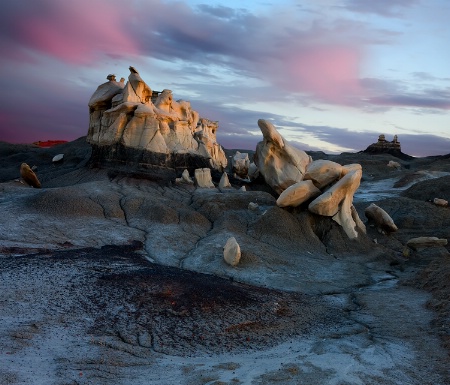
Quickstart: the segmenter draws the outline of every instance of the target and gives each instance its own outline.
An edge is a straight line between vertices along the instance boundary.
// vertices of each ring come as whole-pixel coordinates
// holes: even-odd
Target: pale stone
[[[290,186],[285,190],[281,193],[276,202],[279,207],[296,207],[300,205],[306,201],[312,198],[319,196],[321,192],[314,184],[312,180],[304,180]]]
[[[394,168],[398,170],[401,169],[401,164],[395,161],[392,161],[392,160],[386,165],[389,167]]]
[[[330,184],[341,177],[343,166],[337,163],[327,160],[317,160],[310,163],[306,168],[306,172],[303,179],[306,180],[311,180],[317,188],[321,189]]]
[[[237,174],[240,178],[247,178],[249,171],[250,164],[250,160],[248,154],[249,153],[242,153],[238,151],[236,151],[236,152],[232,159],[232,171]]]
[[[187,169],[185,169],[182,174],[181,177],[182,178],[176,178],[176,183],[183,183],[190,184],[194,184],[194,182],[191,178]]]
[[[195,178],[197,186],[197,187],[202,188],[211,188],[215,187],[212,181],[211,172],[212,171],[208,168],[204,168],[200,169],[196,169],[195,172]]]
[[[398,230],[398,229],[394,222],[387,212],[378,206],[372,203],[365,209],[365,215],[369,220],[374,222],[378,229],[384,232],[394,232]]]
[[[448,201],[440,198],[434,198],[433,202],[435,205],[443,207],[447,207],[448,205]]]
[[[434,237],[416,237],[418,238],[413,238],[407,241],[406,245],[410,247],[415,250],[423,248],[434,247],[438,247],[447,245],[447,239],[445,239]]]
[[[325,192],[308,205],[308,209],[313,213],[325,216],[331,216],[336,222],[342,226],[345,232],[350,239],[355,239],[358,235],[356,228],[358,227],[359,219],[355,221],[354,216],[358,216],[356,210],[352,210],[353,196],[359,186],[362,175],[362,170],[355,169],[348,173]]]
[[[52,159],[52,162],[55,163],[62,161],[64,157],[64,154],[59,154],[55,155]]]
[[[240,247],[235,238],[233,237],[232,237],[227,240],[223,250],[223,254],[225,262],[232,266],[237,266],[240,260],[241,256],[241,252]]]
[[[219,188],[221,189],[226,188],[230,188],[232,187],[227,174],[228,173],[224,172],[220,180],[219,184]]]
[[[351,172],[356,171],[361,171],[362,173],[362,166],[359,164],[350,164],[342,166],[342,170],[340,178],[344,177],[346,175]]]
[[[249,166],[248,172],[248,176],[250,180],[255,180],[259,175],[259,170],[255,163],[253,162],[251,162]]]
[[[257,144],[255,156],[255,162],[260,172],[263,176],[267,184],[270,186],[279,194],[291,185],[296,183],[302,180],[307,166],[312,160],[306,153],[292,146],[278,133],[273,124],[265,120],[261,119],[257,121],[265,140]]]
[[[96,110],[100,108],[104,107],[109,104],[109,102],[114,96],[123,92],[124,84],[114,81],[108,81],[108,82],[101,84],[94,93],[91,97],[88,104],[91,110]]]
[[[247,191],[246,187],[245,186],[241,186],[241,189],[240,187],[239,191],[243,191],[243,192]]]
[[[254,202],[250,202],[248,206],[248,209],[252,211],[256,211],[259,207],[258,203]]]

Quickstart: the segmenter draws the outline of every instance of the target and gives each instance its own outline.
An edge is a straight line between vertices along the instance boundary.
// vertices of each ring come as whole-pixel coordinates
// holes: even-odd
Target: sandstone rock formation
[[[236,151],[236,152],[232,159],[232,172],[236,174],[238,177],[246,179],[248,176],[250,164],[250,160],[248,154],[249,153],[242,153],[238,151]]]
[[[321,194],[321,191],[315,186],[311,180],[304,180],[290,186],[285,190],[281,193],[276,202],[279,207],[296,207],[300,205],[306,201],[312,198],[316,197]]]
[[[211,170],[208,168],[204,168],[202,169],[196,169],[195,172],[195,180],[198,188],[213,188],[215,187],[212,181],[211,174]]]
[[[385,139],[385,134],[380,134],[377,142],[370,145],[362,152],[372,154],[390,154],[396,157],[401,159],[406,160],[412,159],[412,157],[402,152],[400,143],[398,139],[397,135],[394,135],[392,142]]]
[[[387,212],[372,202],[365,210],[365,214],[368,219],[373,222],[379,230],[384,233],[389,233],[397,231],[398,229],[394,222]]]
[[[265,139],[257,144],[255,156],[255,163],[266,182],[279,194],[288,187],[302,180],[306,171],[306,167],[312,161],[311,157],[304,152],[292,146],[278,133],[273,124],[266,120],[260,119],[258,124]]]
[[[20,174],[23,180],[30,186],[36,188],[41,188],[41,184],[39,180],[36,175],[27,163],[22,163],[20,169]]]
[[[118,165],[131,164],[144,171],[163,167],[177,169],[187,168],[192,172],[197,168],[209,167],[222,171],[228,163],[223,149],[217,142],[216,135],[218,123],[201,117],[191,107],[190,103],[182,100],[174,101],[172,91],[165,89],[161,93],[155,92],[143,81],[136,69],[131,66],[127,84],[116,81],[114,74],[107,77],[109,81],[99,86],[90,99],[89,104],[90,119],[87,140],[93,147],[93,160],[101,165],[105,163]]]
[[[435,198],[434,197],[433,202],[436,206],[447,207],[448,205],[448,201],[444,199],[440,198]]]
[[[318,189],[322,189],[337,179],[339,179],[342,173],[342,165],[328,160],[317,160],[312,162],[307,166],[305,175],[304,176],[304,180],[311,180]]]
[[[230,188],[232,187],[227,174],[228,173],[224,172],[219,182],[219,189]]]
[[[234,237],[230,237],[227,241],[224,247],[223,254],[225,262],[232,266],[236,266],[239,262],[241,257],[241,252],[240,247],[235,238]]]
[[[176,178],[176,183],[183,183],[190,184],[194,184],[194,182],[191,178],[187,169],[185,169],[182,174],[180,178]]]

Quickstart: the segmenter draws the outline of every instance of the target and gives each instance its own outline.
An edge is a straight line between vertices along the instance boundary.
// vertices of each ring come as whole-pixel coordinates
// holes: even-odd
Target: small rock
[[[401,164],[397,162],[391,160],[391,162],[390,160],[387,166],[393,168],[397,169],[397,170],[401,169]]]
[[[248,206],[248,209],[252,211],[256,211],[257,210],[259,206],[258,204],[254,202],[250,202]]]
[[[185,169],[182,174],[181,178],[176,178],[176,183],[180,183],[193,184],[194,182],[191,178],[187,169]]]
[[[61,162],[63,160],[64,156],[64,154],[59,154],[55,155],[52,159],[53,164],[54,163]]]
[[[195,172],[195,179],[198,187],[201,188],[213,188],[215,187],[212,181],[211,172],[212,171],[208,168],[204,168],[200,169],[196,169]]]
[[[228,173],[224,172],[221,178],[219,183],[219,187],[220,189],[225,188],[230,188],[232,187],[227,174]]]
[[[412,238],[405,244],[415,250],[422,248],[434,247],[438,247],[447,245],[447,239],[442,239],[435,237],[419,237],[415,238]]]
[[[227,241],[224,247],[223,252],[225,262],[232,266],[236,266],[239,262],[241,257],[241,252],[240,247],[235,238],[231,236]]]
[[[22,163],[20,169],[20,174],[23,180],[30,186],[37,188],[41,188],[41,184],[35,173],[33,171],[28,164],[24,163]]]
[[[247,191],[245,186],[243,186],[238,190],[241,191]]]
[[[448,205],[448,201],[440,198],[434,198],[433,202],[435,205],[443,207],[447,207]]]
[[[398,230],[398,229],[394,222],[387,212],[378,206],[372,203],[372,204],[368,206],[365,210],[365,215],[369,220],[374,222],[377,227],[379,231],[386,233],[394,232]]]

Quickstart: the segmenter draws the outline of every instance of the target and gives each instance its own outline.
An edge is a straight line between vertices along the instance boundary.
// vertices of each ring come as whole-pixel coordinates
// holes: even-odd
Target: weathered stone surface
[[[187,169],[185,169],[182,174],[181,178],[176,178],[176,183],[183,183],[190,184],[194,184],[194,182],[191,178]]]
[[[285,190],[281,193],[276,202],[279,207],[296,207],[300,205],[310,199],[319,196],[321,192],[314,184],[312,180],[304,180],[294,184],[290,186]]]
[[[279,194],[291,185],[303,180],[307,165],[312,161],[311,157],[304,152],[290,145],[278,132],[271,122],[261,119],[257,122],[265,139],[257,144],[255,156],[255,162],[260,172],[263,176],[267,184],[270,186]]]
[[[224,172],[219,182],[219,188],[221,189],[226,188],[230,188],[232,187],[227,174],[228,173]]]
[[[232,266],[236,266],[239,262],[241,257],[241,252],[240,247],[235,238],[234,237],[230,237],[227,241],[224,247],[223,254],[225,262]]]
[[[369,220],[374,222],[378,229],[383,232],[388,233],[397,231],[398,229],[394,222],[387,212],[380,207],[373,203],[365,209],[365,215]]]
[[[190,103],[182,100],[174,101],[172,91],[166,90],[160,93],[153,104],[152,99],[152,90],[142,79],[136,70],[131,66],[127,84],[115,82],[113,74],[108,76],[109,82],[99,86],[89,101],[90,122],[87,140],[93,147],[94,157],[98,165],[106,165],[110,167],[124,162],[131,163],[130,159],[122,157],[124,151],[116,151],[117,145],[138,150],[143,158],[152,159],[147,153],[165,154],[171,162],[165,164],[157,163],[147,164],[139,162],[134,166],[144,173],[149,166],[173,167],[173,162],[179,159],[176,155],[181,154],[185,157],[200,157],[205,158],[208,166],[222,172],[228,162],[221,146],[217,143],[216,134],[218,123],[201,117],[191,107]],[[176,169],[184,166],[175,164]]]
[[[435,198],[434,197],[433,202],[436,206],[447,207],[448,205],[448,201],[440,198]]]
[[[306,180],[311,180],[318,189],[322,189],[328,185],[341,177],[343,166],[337,163],[327,160],[317,160],[310,163],[306,168],[306,172],[303,179]]]
[[[232,159],[232,170],[235,174],[241,178],[247,178],[248,176],[250,164],[250,160],[248,154],[249,153],[242,153],[238,151],[236,151],[236,152]]]
[[[36,175],[27,163],[22,163],[20,169],[20,174],[22,178],[29,186],[37,188],[41,188],[41,183]]]
[[[415,250],[423,248],[435,247],[439,247],[447,245],[447,239],[445,239],[434,237],[416,237],[418,238],[413,238],[409,240],[408,239],[407,246],[408,246]]]
[[[196,169],[195,172],[195,180],[198,188],[211,188],[215,187],[212,181],[211,174],[211,170],[208,168],[203,168],[201,169]]]

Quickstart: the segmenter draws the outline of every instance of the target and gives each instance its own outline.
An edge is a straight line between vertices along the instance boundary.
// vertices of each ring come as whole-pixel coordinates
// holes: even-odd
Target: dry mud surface
[[[66,385],[71,384],[352,384],[450,384],[450,257],[448,246],[420,251],[405,249],[406,241],[414,236],[436,236],[450,239],[450,209],[435,206],[428,202],[436,192],[448,199],[447,158],[402,162],[402,171],[385,168],[389,159],[347,154],[331,159],[344,164],[360,162],[365,170],[363,183],[355,196],[355,206],[364,221],[364,209],[372,201],[384,208],[399,226],[397,234],[383,235],[367,224],[367,235],[352,243],[332,221],[307,214],[304,209],[279,209],[273,196],[264,191],[202,191],[188,186],[166,185],[87,168],[88,150],[82,142],[65,145],[66,164],[40,166],[43,189],[31,189],[9,178],[16,162],[25,161],[29,152],[15,148],[2,157],[7,174],[0,184],[0,208],[2,215],[0,238],[0,384]],[[222,248],[229,236],[235,236],[242,248],[242,262],[234,268],[223,263]],[[60,150],[47,154],[34,150],[33,160],[48,159]],[[259,203],[258,210],[248,210],[250,201]]]

